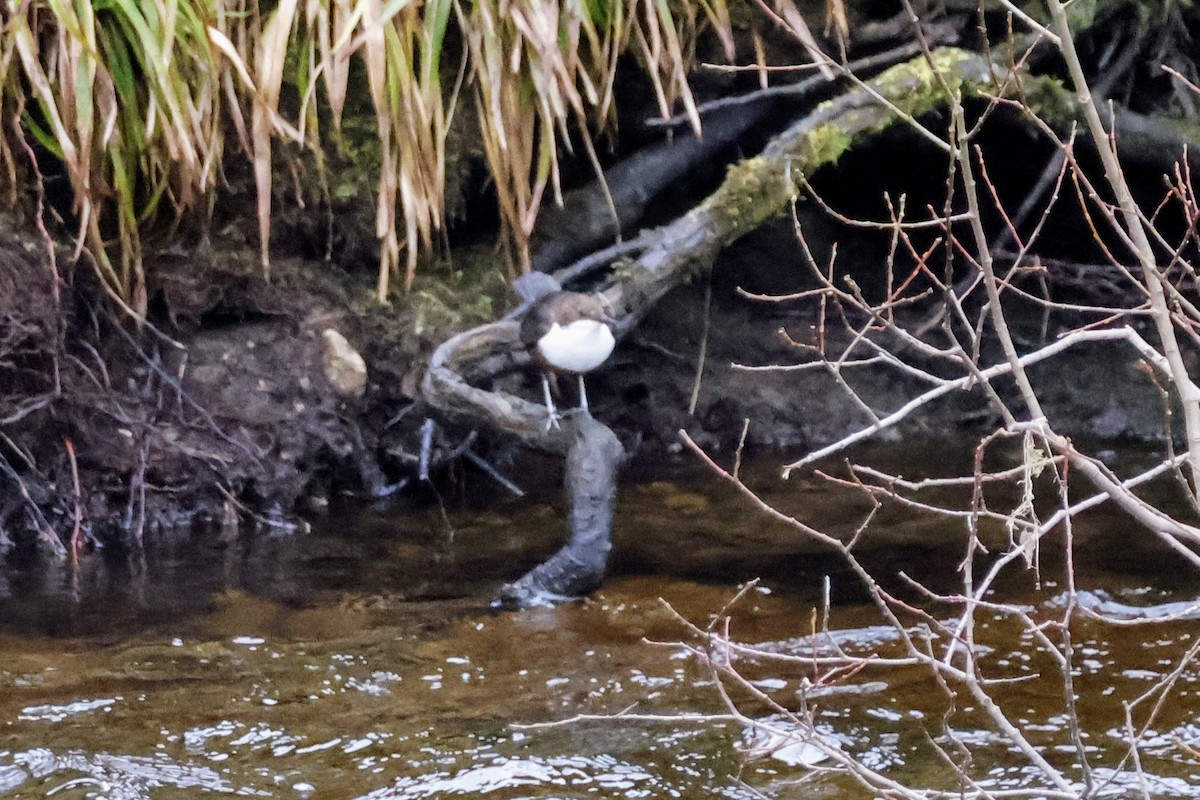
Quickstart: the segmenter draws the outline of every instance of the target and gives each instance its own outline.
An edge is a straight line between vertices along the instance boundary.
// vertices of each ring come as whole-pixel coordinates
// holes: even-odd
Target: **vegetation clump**
[[[0,114],[21,121],[0,136],[0,168],[14,197],[25,176],[63,172],[70,186],[73,236],[90,251],[103,289],[137,318],[146,317],[148,298],[143,239],[150,227],[190,220],[201,228],[235,160],[249,164],[256,192],[260,263],[268,272],[271,212],[282,143],[308,153],[321,177],[325,205],[332,201],[323,148],[340,140],[343,114],[356,93],[369,97],[378,149],[375,232],[380,241],[378,296],[386,300],[392,273],[401,268],[410,288],[420,252],[429,250],[444,227],[447,139],[460,106],[472,105],[482,151],[494,178],[500,213],[523,264],[535,215],[547,191],[557,194],[559,149],[577,127],[586,137],[614,117],[613,84],[621,55],[631,51],[641,59],[663,113],[681,100],[699,126],[687,81],[696,8],[642,0],[602,3],[508,0],[466,3],[450,0],[386,4],[366,0],[311,3],[191,0],[175,3],[72,3],[37,0],[16,5],[0,31]],[[723,0],[701,3],[702,16],[729,30]]]

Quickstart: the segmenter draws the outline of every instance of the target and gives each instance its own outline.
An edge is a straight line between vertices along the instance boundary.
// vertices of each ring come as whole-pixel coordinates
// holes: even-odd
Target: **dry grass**
[[[321,162],[321,118],[339,128],[354,59],[362,59],[381,144],[376,231],[381,241],[378,296],[386,301],[393,275],[403,272],[406,287],[412,284],[419,254],[431,248],[444,221],[445,142],[452,114],[459,101],[476,103],[483,147],[494,178],[503,221],[522,266],[534,220],[548,188],[557,193],[559,147],[612,121],[614,75],[619,55],[633,51],[649,73],[664,115],[679,102],[699,125],[686,80],[699,18],[714,23],[728,42],[729,23],[723,0],[702,0],[700,5],[654,0],[285,0],[272,4],[244,0],[7,0],[4,27],[0,31],[0,107],[5,127],[0,142],[0,173],[9,183],[9,201],[16,201],[27,152],[40,152],[60,161],[73,189],[73,219],[80,248],[91,254],[106,292],[140,319],[147,307],[141,236],[148,226],[207,212],[218,183],[228,130],[254,165],[263,269],[268,271],[273,153],[281,141],[296,143]],[[458,28],[464,52],[447,52],[446,41],[452,25]],[[280,99],[294,92],[300,106],[286,113]]]

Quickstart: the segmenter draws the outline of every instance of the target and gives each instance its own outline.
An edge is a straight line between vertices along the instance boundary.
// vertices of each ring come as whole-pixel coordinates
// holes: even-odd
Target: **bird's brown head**
[[[589,294],[565,291],[559,291],[545,295],[534,302],[520,323],[520,340],[526,347],[534,347],[541,338],[556,325],[564,327],[581,320],[599,321],[607,325],[614,325],[613,307],[607,298],[601,293]]]
[[[565,304],[559,317],[560,323],[568,323],[575,320],[584,319],[600,321],[609,324],[615,323],[613,306],[606,296],[600,293],[591,294],[573,293],[568,293],[564,296]]]

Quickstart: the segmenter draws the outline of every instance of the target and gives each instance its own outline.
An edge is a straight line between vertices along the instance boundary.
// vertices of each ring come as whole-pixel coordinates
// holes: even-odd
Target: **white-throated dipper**
[[[530,307],[521,321],[519,338],[542,369],[543,393],[551,427],[558,427],[559,415],[553,403],[550,387],[550,377],[557,371],[577,375],[581,410],[589,412],[583,375],[601,365],[613,351],[616,342],[611,329],[611,306],[603,295],[557,290],[541,296]]]

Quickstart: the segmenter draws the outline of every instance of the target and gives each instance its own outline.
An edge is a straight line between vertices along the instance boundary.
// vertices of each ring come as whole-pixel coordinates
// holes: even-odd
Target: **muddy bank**
[[[58,253],[56,287],[46,244],[6,217],[0,239],[0,434],[0,546],[9,547],[121,545],[188,532],[198,524],[232,538],[249,525],[280,534],[296,530],[305,514],[320,513],[330,499],[350,495],[366,500],[386,494],[427,501],[415,479],[422,424],[428,416],[416,390],[432,347],[450,333],[500,315],[515,302],[498,267],[479,270],[470,285],[460,272],[429,270],[412,296],[392,309],[372,304],[368,282],[323,262],[280,258],[268,283],[247,249],[163,253],[154,266],[153,325],[137,331],[97,302],[89,270]],[[718,452],[733,446],[747,418],[752,446],[817,447],[863,425],[865,419],[828,375],[818,370],[763,372],[743,367],[798,363],[795,345],[816,324],[813,307],[752,301],[742,292],[792,291],[807,284],[804,268],[781,255],[795,252],[790,224],[779,223],[757,232],[723,255],[710,280],[683,287],[669,295],[588,385],[596,416],[615,428],[636,461],[678,450],[680,428]],[[1056,424],[1066,433],[1104,438],[1160,438],[1161,399],[1129,354],[1097,347],[1074,351],[1037,376]],[[948,435],[990,429],[995,425],[982,394],[968,392],[931,407],[889,435],[923,445]],[[911,378],[879,368],[862,368],[850,380],[873,408],[894,408],[914,392]],[[481,429],[473,446],[488,459],[528,481],[558,483],[554,468],[533,473],[510,466],[518,452],[502,438]],[[447,461],[433,471],[435,481],[455,481],[458,497],[498,491],[483,474]],[[439,420],[434,462],[457,453],[472,430],[468,420]],[[332,331],[364,358],[366,378],[342,377]],[[536,401],[539,389],[533,373],[500,377],[508,389]],[[1044,336],[1042,319],[1028,314],[1023,335]],[[697,391],[697,357],[704,339],[706,353]],[[863,245],[860,263],[873,263],[870,243]]]
[[[201,523],[232,537],[247,521],[283,533],[303,525],[297,514],[321,509],[336,492],[378,496],[404,479],[420,420],[405,417],[430,344],[443,329],[477,321],[478,304],[451,309],[448,299],[431,292],[402,310],[374,307],[351,277],[323,263],[278,259],[268,283],[248,249],[160,255],[153,267],[152,323],[139,330],[99,301],[87,265],[68,266],[67,253],[57,252],[58,286],[46,246],[9,217],[0,231],[0,257],[5,263],[0,294],[0,418],[3,422],[0,544],[5,548],[73,541],[82,550],[97,544],[127,545],[160,535],[178,535]],[[356,349],[370,362],[369,376],[353,373]]]

